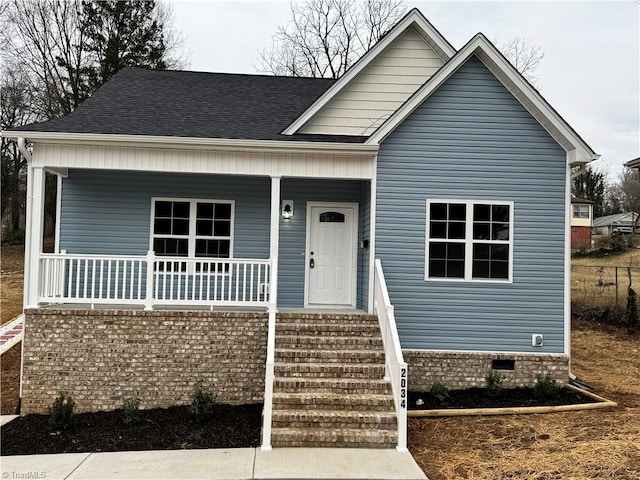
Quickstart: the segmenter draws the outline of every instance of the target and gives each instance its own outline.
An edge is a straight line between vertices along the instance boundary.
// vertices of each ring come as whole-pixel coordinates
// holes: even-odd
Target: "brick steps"
[[[329,410],[302,410],[277,410],[273,416],[273,427],[278,428],[282,427],[297,428],[369,428],[385,430],[393,430],[397,427],[396,415],[388,412],[370,411],[351,411],[343,410],[339,411]]]
[[[288,362],[334,363],[339,362],[343,363],[347,362],[380,363],[384,363],[384,354],[381,350],[379,351],[344,349],[334,349],[328,350],[292,348],[276,348],[275,353],[277,361]]]
[[[295,347],[310,348],[339,349],[354,347],[383,347],[382,339],[378,337],[342,336],[323,336],[322,334],[314,335],[282,335],[276,334],[276,348],[297,348]]]
[[[277,326],[277,335],[306,335],[315,336],[319,335],[328,336],[341,336],[353,334],[354,324],[320,323],[286,323]],[[357,324],[358,334],[361,337],[368,337],[379,336],[380,332],[378,324],[370,323],[372,324]]]
[[[328,324],[351,325],[378,325],[378,318],[374,315],[350,314],[330,314],[310,313],[306,314],[296,313],[278,313],[278,326],[293,324]]]
[[[393,398],[386,394],[374,394],[364,395],[360,394],[326,393],[321,394],[304,392],[305,393],[274,393],[273,402],[274,411],[280,409],[287,409],[292,408],[314,410],[324,409],[333,410],[388,411],[393,411],[394,407]]]
[[[397,443],[397,423],[390,383],[383,379],[385,371],[383,347],[376,316],[365,315],[338,314],[286,314],[278,316],[276,327],[276,355],[272,427],[272,444],[276,447],[339,447],[362,448],[393,448]]]
[[[337,429],[323,428],[274,428],[272,432],[272,443],[280,447],[321,447],[344,448],[394,448],[397,443],[397,432],[388,430],[352,428]]]
[[[368,378],[288,378],[276,377],[274,387],[277,391],[285,393],[295,393],[301,391],[306,391],[312,393],[334,393],[357,394],[391,394],[391,388],[389,383],[383,380],[375,380]]]
[[[283,362],[277,364],[275,372],[277,376],[282,377],[332,378],[339,377],[360,378],[370,378],[373,376],[383,377],[385,369],[384,365],[373,363],[346,364],[342,363],[300,363],[296,362],[288,363]]]

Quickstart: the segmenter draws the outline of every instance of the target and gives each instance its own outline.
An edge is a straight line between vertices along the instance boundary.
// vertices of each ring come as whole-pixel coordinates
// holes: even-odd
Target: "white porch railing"
[[[407,451],[407,404],[408,400],[407,365],[404,361],[396,326],[394,308],[391,304],[380,260],[376,258],[374,279],[375,283],[374,294],[374,307],[378,317],[385,351],[385,378],[391,380],[398,425],[398,438],[397,451]]]
[[[155,256],[151,251],[145,256],[79,255],[64,254],[41,254],[40,259],[39,302],[60,303],[142,305],[149,309],[156,305],[268,306],[270,299],[269,286],[271,267],[271,260],[245,259],[222,259]]]

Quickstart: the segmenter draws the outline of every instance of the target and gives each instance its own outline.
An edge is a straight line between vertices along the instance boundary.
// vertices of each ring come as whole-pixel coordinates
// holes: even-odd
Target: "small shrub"
[[[552,400],[558,398],[562,387],[552,378],[551,374],[548,373],[544,375],[539,374],[537,377],[537,381],[534,387],[534,395],[538,398]]]
[[[504,379],[502,375],[498,372],[494,370],[490,370],[485,378],[486,388],[489,395],[493,397],[496,397],[500,395],[503,389],[503,383]]]
[[[24,245],[25,241],[25,234],[23,230],[17,230],[7,229],[3,231],[2,238],[2,244],[9,245]]]
[[[638,235],[611,235],[609,236],[602,236],[597,238],[594,243],[594,251],[589,255],[585,255],[583,256],[601,257],[625,252],[634,248],[638,245]]]
[[[132,426],[137,424],[141,422],[141,417],[139,409],[140,405],[140,400],[137,398],[126,398],[123,402],[123,414],[122,421],[125,426]]]
[[[430,392],[436,399],[439,403],[443,403],[449,399],[449,389],[444,385],[436,381],[430,388]]]
[[[204,386],[202,381],[197,382],[192,395],[192,400],[188,410],[192,418],[199,422],[204,422],[210,419],[213,415],[216,403],[216,395],[211,388]]]
[[[50,428],[54,431],[61,431],[67,429],[72,425],[73,417],[73,412],[75,403],[71,397],[66,397],[62,394],[54,400],[53,404],[49,409],[50,418],[49,421]]]

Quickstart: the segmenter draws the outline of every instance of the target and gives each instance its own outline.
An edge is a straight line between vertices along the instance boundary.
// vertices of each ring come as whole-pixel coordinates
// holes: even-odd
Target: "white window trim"
[[[426,204],[425,247],[425,281],[434,282],[495,283],[505,284],[509,284],[513,283],[514,218],[514,202],[501,200],[471,200],[449,199],[426,199]],[[463,243],[465,246],[465,271],[464,278],[455,278],[433,277],[429,277],[429,246],[431,242],[429,235],[430,207],[431,203],[460,204],[466,205],[465,240],[450,240],[453,242]],[[504,241],[491,240],[489,241],[473,240],[473,206],[478,204],[487,205],[498,205],[509,206],[509,241]],[[472,278],[473,264],[473,243],[500,244],[509,245],[508,274],[508,279]]]
[[[188,239],[188,254],[186,258],[195,258],[195,251],[196,239],[221,240],[230,239],[229,254],[229,259],[233,259],[233,253],[235,225],[235,200],[209,199],[169,197],[151,197],[150,225],[150,231],[149,250],[153,252],[155,208],[155,202],[160,201],[181,202],[190,203],[189,226],[189,235],[157,235],[166,238]],[[231,204],[230,236],[206,236],[196,235],[196,216],[198,203]],[[219,258],[217,257],[197,257],[204,259]]]
[[[590,207],[589,205],[579,204],[574,204],[573,207],[572,218],[577,219],[589,219],[591,215],[590,214]],[[582,216],[582,213],[586,208],[587,216]],[[578,214],[577,216],[576,214],[576,209]]]

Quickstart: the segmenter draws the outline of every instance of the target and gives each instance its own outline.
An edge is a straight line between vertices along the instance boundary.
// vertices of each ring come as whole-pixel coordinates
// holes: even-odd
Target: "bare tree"
[[[135,66],[164,68],[182,66],[186,63],[181,44],[181,36],[172,26],[172,11],[170,6],[151,1],[101,2],[85,0],[13,0],[0,3],[0,50],[3,67],[2,129],[18,127],[31,122],[56,118],[70,113],[99,86],[122,67]],[[2,142],[2,210],[3,226],[15,231],[22,207],[24,190],[19,183],[23,181],[25,161],[20,156],[15,144],[3,137]],[[55,182],[48,176],[45,206],[45,224],[51,229],[55,212],[54,194]],[[96,20],[95,12],[90,7],[102,15]]]
[[[2,217],[6,222],[9,231],[19,231],[20,223],[20,214],[22,210],[23,198],[25,194],[25,173],[26,161],[19,152],[16,143],[3,136],[1,140],[0,155],[1,161],[2,211]],[[16,71],[3,66],[1,71],[2,107],[0,114],[2,130],[19,126],[37,120],[33,113],[33,109],[30,102],[33,97],[29,82]]]
[[[508,42],[498,45],[498,48],[503,54],[522,75],[533,85],[537,87],[539,79],[536,73],[537,68],[540,62],[544,57],[544,53],[539,46],[530,43],[527,39],[520,37],[514,37]]]
[[[404,0],[366,0],[359,3],[355,0],[307,0],[303,2],[291,2],[289,23],[280,26],[272,39],[272,46],[261,51],[258,69],[265,72],[282,75],[338,78],[392,27],[407,12]]]
[[[622,206],[625,211],[630,212],[640,213],[640,174],[637,168],[625,168],[618,178],[618,183],[616,187],[617,194],[621,201]]]
[[[6,21],[3,26],[2,42],[6,47],[3,53],[12,68],[21,70],[21,74],[30,81],[34,89],[41,93],[34,98],[33,106],[39,116],[50,119],[67,114],[74,110],[88,94],[81,79],[89,67],[91,62],[84,49],[85,42],[84,31],[80,28],[78,16],[80,2],[48,0],[35,1],[25,0],[14,0],[6,11]]]

